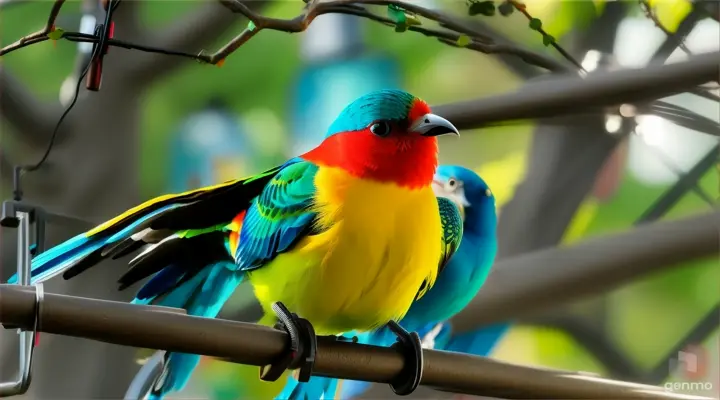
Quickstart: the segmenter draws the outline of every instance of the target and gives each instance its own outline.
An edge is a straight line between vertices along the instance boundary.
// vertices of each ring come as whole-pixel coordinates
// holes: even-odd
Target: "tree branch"
[[[150,38],[149,46],[164,49],[180,49],[195,50],[197,55],[205,47],[239,21],[238,17],[216,2],[206,2],[200,9],[189,12],[187,16],[175,22],[170,26],[156,32],[145,32],[142,37]],[[127,74],[130,81],[150,82],[162,75],[170,73],[178,67],[182,65],[172,58],[159,53],[145,54]],[[246,1],[250,10],[259,10],[267,5],[268,1],[252,1]]]
[[[452,121],[459,129],[471,129],[514,120],[545,118],[584,112],[603,111],[603,107],[612,107],[622,104],[640,102],[685,92],[688,87],[694,87],[705,82],[717,80],[717,60],[720,54],[716,52],[690,57],[688,61],[659,66],[653,65],[641,70],[632,69],[613,72],[596,72],[583,79],[578,76],[563,77],[525,84],[512,93],[434,107],[435,112]]]
[[[533,65],[528,63],[519,57],[508,54],[499,53],[496,58],[508,69],[518,76],[526,80],[538,77],[543,74],[543,70]],[[498,46],[508,46],[517,48],[521,48],[521,45],[506,37],[492,28],[487,24],[478,19],[474,19],[470,21],[472,27],[477,31],[487,36]],[[572,68],[562,64],[562,68],[568,72],[572,71]]]
[[[60,104],[51,104],[40,101],[15,77],[0,62],[0,116],[7,120],[16,130],[20,140],[27,144],[35,147],[46,146],[55,123],[61,114]]]
[[[659,384],[667,380],[669,371],[668,366],[668,361],[673,358],[677,357],[678,353],[686,349],[688,345],[700,343],[707,339],[717,328],[720,323],[720,303],[708,311],[688,333],[671,349],[667,353],[641,382],[653,384]]]
[[[560,314],[547,314],[521,319],[518,323],[522,325],[541,326],[557,329],[564,332],[574,339],[576,343],[585,349],[608,370],[608,376],[613,378],[639,382],[644,382],[645,373],[626,357],[625,353],[609,338],[605,334],[584,318],[567,313]]]
[[[720,221],[720,212],[713,212],[675,221],[652,223],[621,234],[591,239],[571,247],[544,250],[503,260],[496,264],[485,286],[470,304],[452,320],[453,326],[459,332],[464,332],[489,324],[524,317],[535,312],[609,290],[646,274],[663,270],[682,262],[716,254],[720,249],[720,237],[716,227]]]
[[[654,23],[656,27],[662,31],[670,40],[674,42],[675,47],[678,47],[682,50],[687,54],[692,56],[692,53],[687,47],[684,42],[685,36],[676,35],[671,32],[664,27],[655,14],[653,9],[650,5],[647,0],[639,0],[640,7],[648,18]]]
[[[52,7],[47,21],[44,27],[40,30],[34,33],[24,36],[17,41],[7,46],[3,47],[0,51],[0,55],[3,55],[11,51],[37,43],[48,40],[48,33],[54,29],[55,22],[65,1],[66,0],[55,0]]]
[[[0,147],[0,180],[4,183],[12,183],[13,177],[14,164],[10,160],[7,156],[3,148]]]
[[[689,171],[681,176],[675,184],[659,197],[656,200],[649,208],[645,210],[635,223],[637,225],[653,222],[662,216],[676,204],[686,194],[695,187],[698,181],[715,165],[717,165],[720,154],[720,145],[716,145]]]
[[[407,30],[418,32],[437,39],[444,43],[459,47],[464,47],[488,54],[505,54],[517,56],[533,65],[556,72],[566,72],[572,69],[551,57],[509,44],[497,44],[488,36],[451,17],[436,11],[427,9],[408,2],[387,0],[335,0],[322,2],[318,0],[309,1],[302,14],[288,20],[265,17],[238,0],[217,0],[234,13],[245,15],[252,23],[237,36],[213,54],[209,55],[202,52],[196,55],[179,50],[167,50],[153,46],[145,46],[114,40],[107,40],[109,46],[118,46],[159,53],[183,56],[212,64],[222,63],[226,57],[235,51],[263,29],[294,33],[303,32],[316,16],[332,13],[352,14],[391,26],[397,27],[397,23],[389,19],[373,14],[360,5],[377,5],[386,6],[393,5],[409,12],[439,23],[446,31],[430,29],[414,25],[406,26]],[[48,40],[49,29],[29,35],[17,42],[0,50],[2,55],[34,43]],[[184,37],[193,44],[199,43],[201,35],[192,35],[187,29],[187,21],[174,30],[186,32],[186,34],[168,34],[167,46],[186,44],[176,38]],[[83,35],[76,32],[66,32],[60,37],[80,41],[98,41],[91,35]],[[469,41],[468,45],[459,46],[457,40],[465,35]],[[141,70],[147,72],[151,65],[148,61]],[[205,11],[214,15],[216,11],[209,8]]]
[[[720,3],[716,0],[698,0],[694,1],[695,6],[696,5],[703,8],[706,13],[714,20],[720,22]]]
[[[664,63],[677,47],[679,42],[685,41],[684,39],[694,28],[700,20],[704,17],[704,13],[699,4],[694,3],[690,12],[679,25],[675,32],[667,36],[665,40],[652,56],[650,63]]]
[[[587,73],[579,61],[578,61],[561,46],[557,42],[551,35],[549,35],[541,26],[536,29],[543,37],[544,42],[548,37],[550,40],[549,44],[567,60],[572,64],[580,71]],[[524,16],[525,16],[528,21],[532,23],[536,19],[528,12],[525,4],[515,0],[506,0],[510,5]]]

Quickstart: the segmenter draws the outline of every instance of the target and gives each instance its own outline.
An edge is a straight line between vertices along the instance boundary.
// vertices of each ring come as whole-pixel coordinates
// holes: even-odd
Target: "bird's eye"
[[[452,189],[453,189],[457,186],[457,182],[454,178],[450,178],[447,182],[448,187]]]
[[[384,121],[379,121],[374,123],[370,126],[370,130],[374,135],[382,137],[385,137],[389,135],[391,131],[391,127],[390,124]]]

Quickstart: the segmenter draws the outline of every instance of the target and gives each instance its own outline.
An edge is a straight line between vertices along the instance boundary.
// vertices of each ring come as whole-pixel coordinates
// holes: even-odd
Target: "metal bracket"
[[[37,245],[34,251],[42,251],[44,246],[44,217],[42,209],[26,205],[16,201],[7,201],[3,203],[0,225],[18,229],[17,252],[17,268],[18,284],[28,286],[31,282],[31,259],[30,238],[30,225],[33,219],[36,226],[36,237]],[[44,296],[43,285],[34,286],[36,291],[35,304],[35,318],[32,332],[17,330],[20,336],[19,353],[19,378],[14,381],[0,383],[0,397],[6,397],[24,394],[30,386],[32,365],[34,350],[37,344],[38,332],[40,325],[41,308]]]
[[[43,208],[19,201],[13,200],[8,200],[3,202],[2,207],[2,213],[0,217],[0,226],[11,228],[18,228],[18,244],[19,246],[21,236],[24,235],[20,217],[18,215],[22,214],[26,216],[27,228],[23,228],[27,230],[27,248],[30,252],[30,256],[44,252],[45,238],[45,224],[47,220],[47,214]],[[35,241],[34,245],[30,244],[29,225],[35,224]],[[18,260],[22,259],[21,254],[27,250],[18,247]],[[29,280],[30,275],[29,268],[27,274]],[[20,282],[20,275],[18,275],[18,282]],[[28,264],[31,262],[28,257]],[[20,274],[20,269],[17,273]]]

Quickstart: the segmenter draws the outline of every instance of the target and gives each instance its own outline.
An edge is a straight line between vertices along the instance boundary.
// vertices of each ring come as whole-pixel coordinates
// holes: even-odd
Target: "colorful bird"
[[[118,258],[152,244],[129,262],[129,269],[119,280],[121,290],[147,277],[152,277],[137,291],[135,303],[185,308],[190,315],[215,317],[236,287],[245,279],[250,282],[267,315],[260,322],[271,326],[280,317],[284,329],[298,331],[291,344],[308,349],[315,340],[315,334],[334,335],[352,331],[369,331],[390,323],[414,350],[413,360],[421,360],[420,341],[392,322],[403,318],[413,301],[433,286],[437,275],[455,250],[450,240],[448,246],[440,246],[445,232],[456,232],[459,227],[443,227],[432,184],[438,158],[437,135],[459,132],[450,122],[434,114],[423,100],[401,90],[380,90],[362,96],[342,110],[319,146],[259,175],[173,195],[156,197],[39,255],[32,263],[33,284],[62,273],[67,280],[107,258]],[[166,353],[164,372],[155,383],[150,397],[156,399],[183,388],[200,358],[194,354]],[[309,377],[308,366],[301,361],[315,358],[305,349],[283,363],[264,370],[266,380],[278,379],[287,367],[300,369],[302,381]],[[407,390],[412,391],[419,381],[416,375]]]
[[[476,294],[485,281],[493,264],[497,250],[496,224],[497,220],[494,196],[485,181],[472,171],[464,167],[443,165],[439,167],[433,181],[433,189],[438,197],[449,199],[459,210],[464,220],[461,244],[459,248],[439,275],[434,287],[424,296],[413,303],[410,309],[399,324],[406,329],[423,334],[424,347],[433,348],[443,348],[450,338],[450,326],[442,323],[464,308]],[[316,399],[323,394],[326,399],[335,398],[335,388],[339,386],[340,398],[350,398],[367,390],[371,384],[367,382],[353,381],[342,381],[338,384],[336,379],[320,377],[313,377],[308,383],[300,383],[291,377],[279,398],[288,399]],[[392,344],[394,336],[389,329],[383,328],[376,331],[359,335],[359,342],[383,346]],[[465,341],[455,343],[458,347],[472,352],[479,349],[479,344]]]

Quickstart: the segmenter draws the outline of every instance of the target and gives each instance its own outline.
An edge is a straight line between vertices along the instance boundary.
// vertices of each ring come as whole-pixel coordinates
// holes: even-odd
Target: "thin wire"
[[[72,100],[59,119],[55,126],[51,137],[45,152],[39,161],[33,165],[21,167],[21,175],[27,172],[33,172],[39,169],[47,160],[54,146],[61,124],[77,102],[79,95],[80,87],[91,66],[94,61],[102,52],[106,42],[112,15],[119,5],[119,1],[109,0],[108,7],[105,18],[105,23],[103,26],[103,30],[98,43],[93,50],[93,52],[86,65],[83,71],[79,77],[76,85]]]

